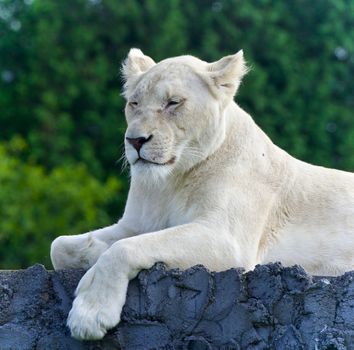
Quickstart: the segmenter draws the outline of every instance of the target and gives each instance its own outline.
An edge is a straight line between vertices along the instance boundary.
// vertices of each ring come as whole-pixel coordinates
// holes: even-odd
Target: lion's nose
[[[147,138],[143,137],[139,137],[135,138],[126,137],[126,140],[139,152],[141,148],[146,142],[150,141],[153,135],[151,135]]]

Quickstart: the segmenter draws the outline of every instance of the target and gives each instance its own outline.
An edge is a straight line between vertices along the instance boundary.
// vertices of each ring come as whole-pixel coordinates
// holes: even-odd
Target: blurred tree
[[[116,161],[123,151],[124,119],[124,102],[120,95],[119,67],[130,47],[139,47],[156,60],[175,55],[190,53],[207,60],[214,60],[243,48],[252,71],[247,75],[236,99],[255,119],[277,144],[295,156],[313,163],[354,171],[354,2],[347,0],[310,1],[234,0],[199,0],[189,1],[131,0],[119,2],[115,0],[0,0],[0,141],[8,142],[19,135],[28,146],[23,151],[9,155],[17,167],[39,178],[27,184],[27,188],[41,185],[35,183],[52,179],[56,172],[63,174],[70,169],[77,169],[77,163],[84,163],[87,170],[81,170],[81,184],[85,185],[84,176],[106,189],[106,180],[113,175],[122,183],[122,191],[103,205],[112,222],[122,212],[128,187],[126,173],[120,174]],[[70,220],[61,229],[51,230],[49,225],[38,222],[39,232],[74,233],[101,225],[98,219],[89,226],[85,220],[75,226]],[[15,186],[13,201],[20,198],[15,196],[24,178],[13,174],[14,180],[5,186]],[[1,221],[13,220],[12,230],[19,219],[2,210]],[[35,231],[22,227],[21,237],[35,237]],[[34,260],[49,250],[40,246]],[[46,216],[61,216],[60,212],[47,210]],[[43,204],[50,199],[44,195]]]
[[[59,235],[85,232],[93,228],[93,226],[102,227],[112,223],[107,210],[114,200],[115,196],[119,195],[121,184],[117,178],[109,177],[103,184],[90,175],[85,165],[81,164],[59,166],[48,173],[42,166],[21,162],[15,155],[26,146],[25,141],[18,137],[13,139],[7,146],[0,145],[0,258],[0,268],[14,268],[25,267],[34,262],[40,262],[50,266],[49,247],[52,240]]]

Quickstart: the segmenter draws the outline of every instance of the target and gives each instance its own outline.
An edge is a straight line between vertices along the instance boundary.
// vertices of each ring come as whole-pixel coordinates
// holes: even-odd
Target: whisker
[[[121,170],[120,172],[121,174],[128,168],[129,164],[129,163],[126,157],[125,152],[123,149],[121,156],[117,159],[119,160],[116,160],[115,164],[117,164],[121,163]]]
[[[188,147],[188,146],[184,148],[185,153],[194,157],[198,159],[203,159],[205,158],[205,154],[201,151],[198,149],[194,147]]]

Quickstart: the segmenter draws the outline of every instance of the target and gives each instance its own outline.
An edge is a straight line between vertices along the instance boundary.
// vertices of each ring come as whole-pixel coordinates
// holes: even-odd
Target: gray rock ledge
[[[103,340],[82,342],[72,339],[66,326],[66,318],[71,306],[74,290],[84,271],[77,270],[47,271],[40,265],[35,265],[25,270],[15,271],[0,271],[0,350],[21,350],[34,349],[38,350],[115,349],[189,349],[200,350],[204,349],[291,350],[305,349],[322,350],[354,350],[354,271],[335,278],[310,277],[300,266],[286,268],[277,263],[257,266],[254,271],[243,274],[240,268],[217,273],[210,272],[202,266],[195,266],[185,271],[173,270],[167,271],[163,264],[156,264],[152,269],[142,272],[130,283],[127,300],[120,325],[108,333]]]

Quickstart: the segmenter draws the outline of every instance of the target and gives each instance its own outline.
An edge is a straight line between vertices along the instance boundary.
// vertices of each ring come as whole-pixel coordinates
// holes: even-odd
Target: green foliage
[[[83,232],[112,223],[107,211],[119,193],[120,183],[116,178],[110,177],[103,184],[90,175],[85,165],[81,164],[70,166],[65,165],[59,166],[48,173],[42,166],[21,162],[14,154],[27,145],[21,138],[15,138],[7,147],[0,145],[0,240],[1,269],[9,267],[15,268],[24,267],[36,261],[50,266],[49,251],[51,241],[59,235]]]
[[[122,189],[107,213],[112,221],[122,213],[128,182],[125,174],[120,174],[116,161],[122,153],[125,124],[123,112],[124,102],[119,93],[121,85],[119,77],[120,62],[124,59],[130,47],[138,47],[156,60],[175,55],[190,53],[207,60],[214,60],[243,48],[251,68],[235,100],[248,111],[276,143],[295,156],[313,163],[354,171],[354,1],[344,0],[309,1],[235,0],[167,0],[124,0],[0,0],[0,141],[8,142],[17,134],[28,146],[18,153],[8,155],[20,170],[32,174],[32,183],[27,183],[26,188],[44,185],[57,175],[57,187],[70,189],[67,170],[78,169],[77,163],[84,164],[87,170],[79,170],[81,187],[87,186],[90,192],[90,180],[106,189],[107,178],[114,176],[122,183]],[[37,220],[33,211],[27,214],[30,221],[37,221],[38,231],[49,234],[78,233],[88,228],[75,223],[67,209],[58,209],[56,216],[62,220],[64,226],[55,229]],[[22,256],[12,252],[19,249],[14,242],[7,240],[0,259],[5,264],[17,266]],[[29,177],[24,174],[19,178],[1,165],[1,172],[8,171],[6,176],[13,179],[12,196],[18,195]],[[21,233],[17,230],[6,233],[32,240],[36,230],[22,226]],[[8,223],[13,220],[11,230],[22,225],[22,220],[2,211],[0,220]],[[26,262],[33,262],[48,252],[38,243],[37,251],[33,246],[33,255]],[[77,214],[80,193],[76,192],[78,197],[72,198],[74,204],[65,206]],[[94,226],[102,225],[98,214],[90,223]],[[94,203],[103,208],[108,204],[102,200]],[[43,209],[49,197],[45,196],[41,198]]]

